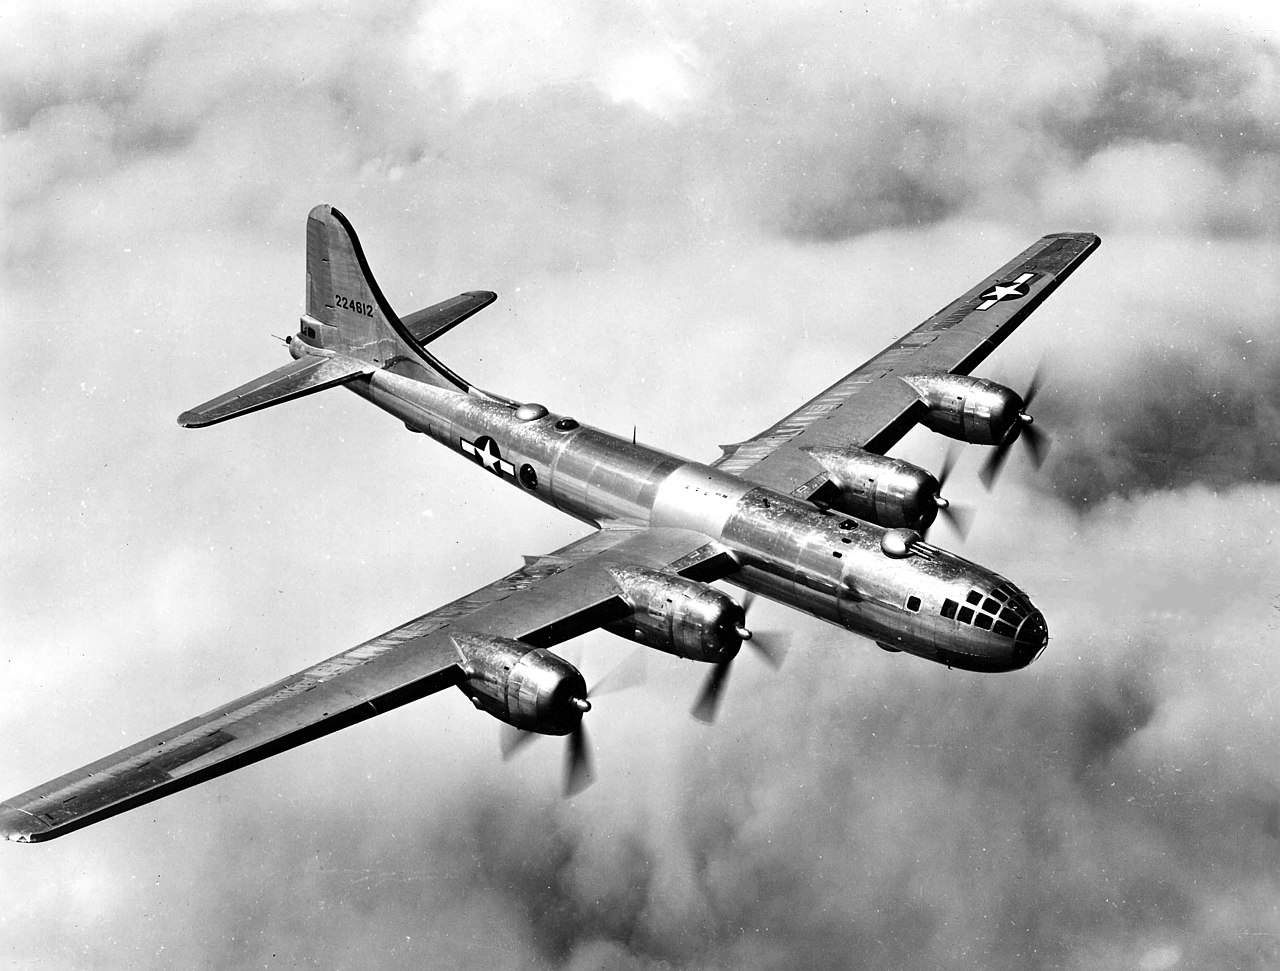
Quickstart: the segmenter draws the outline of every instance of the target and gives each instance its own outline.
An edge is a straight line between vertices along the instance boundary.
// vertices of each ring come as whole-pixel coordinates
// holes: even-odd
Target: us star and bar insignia
[[[1015,279],[1007,283],[997,284],[987,291],[980,295],[983,302],[978,305],[976,309],[980,311],[986,311],[1001,301],[1008,299],[1018,299],[1027,295],[1029,282],[1035,277],[1035,273],[1025,272]]]
[[[512,463],[502,458],[499,447],[492,437],[486,436],[481,436],[472,443],[460,437],[460,448],[463,453],[471,457],[480,465],[496,475],[515,477],[515,468]]]

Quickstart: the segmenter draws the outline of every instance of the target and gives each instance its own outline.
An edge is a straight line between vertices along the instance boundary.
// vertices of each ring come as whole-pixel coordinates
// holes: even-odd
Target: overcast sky
[[[781,673],[744,657],[713,730],[687,717],[703,671],[654,654],[646,687],[602,699],[589,717],[599,782],[572,803],[559,799],[561,742],[546,739],[504,765],[494,723],[451,691],[47,845],[0,847],[0,963],[21,968],[267,967],[1172,969],[1266,967],[1280,962],[1279,559],[1275,525],[1280,493],[1280,57],[1276,14],[1242,6],[1210,17],[1197,3],[1007,2],[953,4],[476,2],[270,3],[82,3],[11,2],[0,15],[4,419],[0,795],[11,795],[295,670],[475,588],[583,531],[339,390],[198,432],[177,427],[177,413],[279,364],[302,307],[305,213],[323,200],[352,218],[388,299],[404,313],[469,288],[496,289],[499,301],[434,346],[450,365],[476,383],[701,460],[774,422],[1048,231],[1096,230],[1104,245],[980,372],[1019,389],[1044,364],[1038,419],[1055,443],[1039,473],[1019,454],[990,496],[977,483],[981,449],[966,450],[948,491],[978,511],[967,541],[940,527],[931,538],[1011,577],[1044,609],[1054,639],[1034,667],[1005,677],[952,672],[765,604],[755,625],[796,631]],[[628,655],[626,642],[600,633],[565,647],[592,682]],[[946,441],[917,429],[894,453],[937,469]]]

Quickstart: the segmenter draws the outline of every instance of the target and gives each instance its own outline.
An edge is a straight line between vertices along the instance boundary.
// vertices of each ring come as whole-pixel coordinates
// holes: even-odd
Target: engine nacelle
[[[450,635],[465,659],[469,678],[460,686],[477,707],[520,729],[551,735],[568,735],[577,728],[585,711],[589,710],[585,680],[578,669],[550,651],[507,638],[460,631]]]
[[[922,424],[934,431],[952,438],[974,444],[999,445],[1017,436],[1022,422],[1020,415],[1025,406],[1022,396],[1004,386],[987,380],[961,375],[925,374],[903,376],[903,380],[917,390],[928,409]]]
[[[940,499],[940,483],[930,472],[906,462],[851,447],[808,446],[802,449],[820,463],[830,476],[830,482],[812,497],[834,509],[888,527],[903,527],[922,531],[932,524],[945,501]]]
[[[715,663],[732,659],[741,647],[746,632],[743,608],[731,598],[703,583],[638,567],[618,567],[610,571],[621,589],[623,598],[633,609],[627,619],[606,625],[605,629],[659,650],[692,660]]]

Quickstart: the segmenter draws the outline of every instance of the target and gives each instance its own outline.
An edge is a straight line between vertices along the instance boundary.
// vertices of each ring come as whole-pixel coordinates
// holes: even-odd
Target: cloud
[[[1019,388],[1040,357],[1048,377],[1036,414],[1055,442],[1042,479],[1017,457],[994,496],[978,495],[967,453],[948,488],[981,512],[964,552],[1025,585],[1050,619],[1052,647],[1027,673],[986,679],[896,657],[765,604],[761,624],[797,630],[784,672],[738,664],[720,725],[709,733],[686,718],[702,670],[655,657],[649,686],[591,713],[600,781],[574,803],[558,800],[561,747],[551,740],[502,765],[488,724],[450,692],[58,842],[6,851],[4,937],[17,966],[423,965],[556,968],[966,966],[1168,968],[1272,962],[1280,784],[1274,768],[1276,415],[1277,52],[1270,28],[1142,7],[997,3],[875,11],[828,4],[547,6],[382,3],[361,9],[284,3],[134,6],[103,15],[74,4],[21,7],[0,25],[18,40],[0,71],[6,396],[4,735],[9,792],[190,716],[471,589],[576,533],[544,510],[506,502],[494,482],[433,449],[407,449],[401,429],[336,392],[197,434],[174,427],[176,412],[280,363],[271,334],[291,331],[301,304],[302,216],[323,199],[352,216],[385,290],[405,310],[473,286],[499,289],[502,301],[440,342],[447,359],[470,377],[695,458],[768,425],[1048,230],[1098,229],[1105,245],[982,371]],[[626,645],[600,634],[580,646],[589,681],[619,660]],[[913,432],[900,453],[935,467],[944,444]]]

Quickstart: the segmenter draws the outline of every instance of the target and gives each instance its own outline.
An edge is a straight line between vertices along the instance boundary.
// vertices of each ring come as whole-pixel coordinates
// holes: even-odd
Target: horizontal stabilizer
[[[327,357],[306,356],[289,363],[216,398],[182,413],[177,422],[184,427],[204,427],[331,387],[377,370],[377,365],[339,356]]]
[[[469,291],[403,317],[402,322],[406,330],[423,346],[434,340],[496,300],[497,294],[490,291]]]

